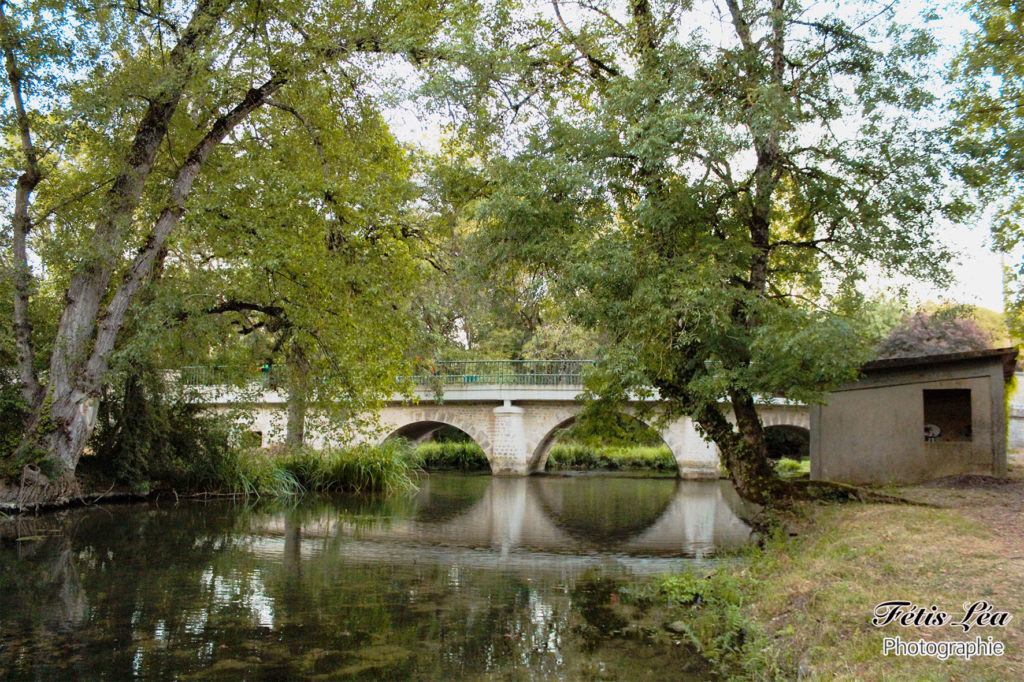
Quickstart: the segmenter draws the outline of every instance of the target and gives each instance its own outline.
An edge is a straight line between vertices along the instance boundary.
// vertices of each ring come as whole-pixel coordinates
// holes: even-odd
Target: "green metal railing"
[[[538,361],[530,360],[504,360],[500,361],[449,361],[420,363],[415,374],[408,378],[417,386],[488,385],[533,385],[538,386],[581,385],[584,368],[594,365],[593,361],[585,360]]]
[[[582,384],[582,376],[584,369],[595,364],[588,360],[568,360],[546,361],[524,360],[503,360],[499,361],[461,361],[419,362],[414,369],[416,373],[410,376],[398,377],[401,381],[410,380],[415,386],[428,387],[478,385],[578,386]],[[243,370],[236,367],[214,366],[185,366],[171,372],[181,384],[189,386],[261,385],[268,388],[275,383],[276,370]]]
[[[244,370],[237,367],[223,366],[186,366],[169,371],[170,375],[175,376],[180,383],[187,386],[221,386],[232,385],[241,386],[257,384],[267,387],[271,384],[277,372],[264,370]]]

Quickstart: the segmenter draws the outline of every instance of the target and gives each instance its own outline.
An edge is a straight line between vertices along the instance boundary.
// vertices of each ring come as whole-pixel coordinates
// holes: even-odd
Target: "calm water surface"
[[[639,638],[607,637],[627,624],[629,614],[618,598],[634,576],[677,570],[750,541],[735,493],[725,483],[603,476],[511,478],[433,473],[415,495],[388,499],[346,498],[306,501],[295,507],[170,501],[82,510],[9,523],[0,542],[0,678],[19,679],[641,679],[699,679],[705,676],[686,649],[653,648]]]

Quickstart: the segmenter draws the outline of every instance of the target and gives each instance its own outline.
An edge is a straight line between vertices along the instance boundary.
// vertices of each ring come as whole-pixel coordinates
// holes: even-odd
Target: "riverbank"
[[[254,498],[293,498],[307,494],[408,492],[416,488],[421,465],[407,442],[395,440],[379,445],[357,445],[319,450],[306,447],[292,449],[281,447],[248,449],[222,448],[211,456],[173,462],[175,466],[164,466],[138,472],[128,480],[114,472],[109,462],[94,456],[82,457],[77,475],[80,493],[69,498],[56,501],[39,501],[25,495],[23,489],[17,482],[5,483],[0,479],[0,514],[48,511],[100,503],[139,501],[158,496],[238,496]],[[49,478],[42,474],[44,488]]]
[[[1024,679],[1024,458],[1019,453],[1011,459],[1009,478],[1002,480],[979,476],[959,477],[891,491],[910,500],[933,506],[896,506],[881,504],[800,504],[783,519],[779,531],[760,548],[744,553],[736,563],[726,563],[709,579],[672,578],[662,584],[663,597],[677,604],[660,618],[676,623],[682,637],[694,640],[705,655],[741,679],[879,680],[894,679],[960,680]],[[962,627],[889,624],[878,628],[871,623],[876,604],[901,599],[928,610],[945,611],[953,623],[963,619],[965,602],[987,601],[994,610],[1010,613],[1006,626],[975,627],[965,633]],[[941,660],[934,657],[882,655],[883,639],[900,637],[904,642],[974,640],[979,636],[1004,644],[1004,655]]]

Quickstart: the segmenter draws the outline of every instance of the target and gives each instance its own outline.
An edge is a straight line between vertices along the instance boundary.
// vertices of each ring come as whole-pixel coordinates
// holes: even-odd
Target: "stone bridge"
[[[360,439],[381,442],[387,438],[399,436],[422,442],[443,426],[452,426],[468,434],[483,450],[495,475],[524,476],[544,470],[550,450],[561,431],[573,424],[582,410],[582,369],[587,363],[573,361],[443,362],[429,365],[429,371],[411,378],[417,387],[412,400],[390,400],[378,416],[382,430],[372,436],[364,435]],[[683,417],[654,427],[672,452],[681,478],[718,478],[718,448],[702,439],[689,417]],[[256,399],[253,429],[259,433],[263,446],[283,439],[285,397],[268,389]],[[765,427],[795,427],[810,431],[809,408],[780,401],[759,404],[758,410]],[[226,411],[233,405],[230,391],[207,401]],[[640,400],[625,406],[624,413],[639,416]],[[314,427],[307,432],[314,447],[324,440]]]
[[[487,457],[493,473],[499,475],[527,475],[544,470],[550,450],[561,431],[572,425],[584,408],[578,396],[582,391],[582,385],[536,386],[479,385],[446,387],[440,398],[424,391],[416,404],[390,404],[380,412],[380,421],[386,432],[385,437],[400,436],[416,441],[426,440],[435,431],[446,425],[458,428],[480,445]],[[682,417],[661,426],[652,424],[672,452],[681,478],[714,478],[718,476],[718,452],[714,445],[703,440],[689,417]],[[781,425],[801,427],[809,430],[809,412],[804,406],[760,405],[759,412],[766,427]],[[638,405],[630,404],[623,410],[635,417]]]

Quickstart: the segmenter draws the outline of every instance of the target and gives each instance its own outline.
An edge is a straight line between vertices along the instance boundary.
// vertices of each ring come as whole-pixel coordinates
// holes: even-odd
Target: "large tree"
[[[243,371],[222,373],[223,379],[251,383],[258,367],[266,367],[273,387],[288,394],[287,445],[303,445],[307,412],[344,417],[369,412],[394,391],[411,335],[408,301],[415,280],[423,219],[412,208],[419,191],[412,181],[411,153],[396,142],[372,99],[353,84],[308,83],[284,93],[255,115],[231,146],[235,153],[215,159],[197,194],[156,289],[163,300],[147,317],[152,328],[175,321],[161,347],[188,347],[178,363],[223,365]],[[335,426],[350,426],[337,418]],[[345,429],[330,429],[337,436]]]
[[[556,0],[549,25],[573,59],[560,88],[539,99],[530,140],[490,165],[489,195],[480,212],[491,222],[496,258],[516,256],[546,263],[581,322],[604,331],[610,339],[591,384],[598,394],[621,398],[651,386],[671,413],[689,414],[721,450],[724,465],[744,498],[769,503],[789,493],[770,468],[756,402],[778,396],[801,401],[818,401],[829,386],[851,377],[871,349],[855,335],[852,313],[862,300],[856,289],[867,267],[932,277],[941,275],[942,251],[934,239],[934,221],[942,210],[942,150],[938,136],[923,125],[935,100],[925,88],[932,43],[926,35],[894,26],[886,8],[845,6],[842,15],[784,0],[690,3],[650,1],[574,3],[571,12]]]
[[[365,84],[368,71],[391,77],[383,61],[396,58],[418,64],[434,55],[447,4],[416,0],[378,5],[371,2],[253,2],[234,0],[201,0],[185,3],[61,3],[44,1],[0,5],[0,32],[8,88],[4,113],[8,134],[18,145],[3,152],[20,174],[9,178],[12,196],[10,226],[15,338],[21,386],[33,413],[20,451],[41,450],[60,479],[48,492],[55,499],[75,491],[74,468],[95,422],[96,406],[115,349],[144,289],[165,260],[170,236],[185,225],[196,189],[210,187],[202,179],[209,164],[262,163],[259,155],[241,159],[243,133],[270,138],[274,132],[252,116],[292,91],[314,83]],[[37,270],[30,255],[33,251],[45,260],[42,273],[65,282],[65,295],[53,339],[45,349],[46,377],[37,370],[37,348],[29,320]],[[365,237],[360,223],[348,235],[342,222],[337,235],[339,243],[352,236]],[[220,182],[216,190],[231,193],[230,182]],[[461,18],[473,15],[469,6],[461,6]],[[320,160],[313,155],[308,162],[319,168]],[[320,189],[330,191],[330,177]]]
[[[1019,255],[1019,247],[1024,239],[1024,145],[1024,6],[1012,0],[974,0],[967,5],[976,26],[953,64],[952,77],[958,89],[951,105],[958,117],[950,131],[962,156],[961,175],[978,190],[981,206],[992,210],[995,220],[993,234],[995,248]],[[1020,336],[1024,329],[1024,265],[1017,264],[1008,269],[1008,295],[1007,306],[1014,335]]]

